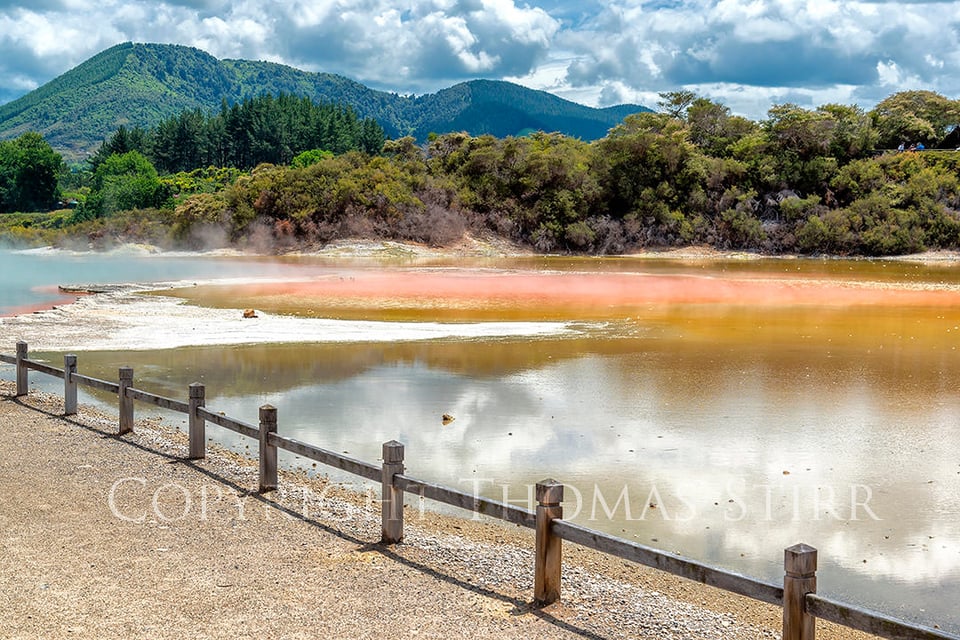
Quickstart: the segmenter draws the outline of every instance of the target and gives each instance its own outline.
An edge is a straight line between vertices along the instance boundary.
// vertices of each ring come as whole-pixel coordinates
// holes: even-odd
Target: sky
[[[424,94],[473,78],[508,80],[592,106],[632,103],[656,108],[660,91],[690,90],[728,106],[733,113],[760,120],[772,105],[790,102],[810,109],[826,103],[856,104],[866,109],[901,89],[930,89],[951,98],[960,97],[960,1],[875,0],[619,0],[608,2],[561,0],[286,0],[34,0],[29,3],[0,0],[0,104],[38,87],[112,45],[127,41],[183,44],[196,47],[217,57],[275,61],[306,70],[341,74],[378,89],[405,94]]]

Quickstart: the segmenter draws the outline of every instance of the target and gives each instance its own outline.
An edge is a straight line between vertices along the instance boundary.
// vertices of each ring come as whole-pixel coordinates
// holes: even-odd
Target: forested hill
[[[414,97],[374,90],[339,75],[307,72],[275,63],[240,60],[219,60],[198,49],[177,45],[123,43],[106,50],[23,97],[0,106],[0,139],[9,139],[28,131],[38,131],[57,150],[74,159],[94,150],[121,125],[146,128],[188,109],[219,110],[223,100],[232,103],[264,94],[284,93],[351,106],[360,117],[374,117],[391,137],[413,135],[422,140],[431,132],[466,131],[474,136],[487,132],[501,137],[533,130],[555,131],[587,140],[601,138],[628,114],[649,109],[632,104],[597,110],[507,82],[479,80],[463,83],[437,93]]]

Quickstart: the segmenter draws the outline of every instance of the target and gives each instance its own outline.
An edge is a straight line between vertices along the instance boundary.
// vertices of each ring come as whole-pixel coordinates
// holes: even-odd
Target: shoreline
[[[135,432],[121,438],[100,436],[115,432],[116,420],[82,404],[77,417],[60,418],[61,400],[37,392],[14,402],[11,383],[0,382],[0,415],[20,426],[23,435],[0,444],[0,485],[7,491],[29,478],[35,489],[0,507],[21,532],[44,531],[6,549],[11,561],[0,572],[21,586],[0,614],[0,629],[33,637],[69,630],[71,637],[182,637],[183,633],[228,638],[260,634],[293,636],[376,637],[378,633],[436,638],[463,637],[721,638],[740,639],[779,638],[780,609],[566,543],[562,601],[539,611],[532,607],[532,532],[495,521],[478,521],[427,511],[407,523],[403,545],[379,546],[379,506],[360,493],[300,471],[281,471],[280,489],[261,498],[249,492],[256,486],[256,462],[212,445],[205,460],[185,464],[186,435],[154,420],[138,420]],[[182,516],[176,486],[195,496],[213,496],[202,519],[196,511]],[[821,622],[818,637],[851,640],[865,635]],[[137,516],[148,507],[150,490],[170,518]],[[116,588],[125,595],[105,612],[101,598]],[[109,490],[122,478],[134,478],[120,495]],[[258,554],[236,553],[257,539]],[[256,592],[261,579],[272,584],[269,592]],[[194,602],[183,600],[181,589],[192,590]],[[55,532],[67,526],[72,535],[59,539]]]
[[[251,252],[233,248],[226,248],[197,251],[164,250],[157,246],[140,243],[123,244],[104,253],[138,256],[170,256],[252,258],[314,257],[343,258],[508,258],[660,259],[693,260],[834,260],[911,262],[933,264],[960,263],[960,250],[928,250],[920,253],[883,256],[848,256],[836,255],[769,254],[740,250],[723,250],[703,245],[691,245],[680,247],[651,247],[624,254],[543,254],[499,238],[482,239],[468,234],[456,242],[443,246],[431,246],[420,243],[385,240],[345,239],[337,240],[311,250],[297,249],[276,253]],[[61,253],[67,255],[87,255],[105,252],[78,250],[47,246],[13,250],[24,253]]]

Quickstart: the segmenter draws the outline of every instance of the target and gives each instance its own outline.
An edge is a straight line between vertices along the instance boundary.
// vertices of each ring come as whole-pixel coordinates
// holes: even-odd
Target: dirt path
[[[227,452],[215,452],[199,463],[185,461],[184,435],[156,422],[138,422],[136,434],[115,438],[115,420],[82,406],[78,417],[62,418],[60,401],[34,393],[25,399],[13,399],[11,383],[0,382],[0,422],[6,437],[0,439],[0,638],[612,638],[779,638],[779,610],[570,546],[565,547],[564,601],[538,611],[529,605],[532,577],[532,533],[495,523],[480,523],[428,513],[408,520],[405,543],[388,549],[379,545],[379,506],[358,493],[300,474],[283,474],[279,491],[262,498],[250,492],[257,484],[254,464]],[[822,626],[818,638],[858,637]]]

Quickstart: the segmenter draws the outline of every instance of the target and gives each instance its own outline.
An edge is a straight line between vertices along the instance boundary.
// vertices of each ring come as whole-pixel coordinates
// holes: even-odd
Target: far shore
[[[933,264],[960,263],[960,250],[930,250],[918,253],[877,257],[832,255],[769,254],[740,250],[723,250],[704,245],[691,245],[679,247],[650,247],[623,254],[596,255],[590,254],[539,254],[527,247],[498,238],[480,238],[466,233],[459,241],[443,246],[431,246],[420,243],[363,239],[336,240],[325,245],[308,248],[297,248],[273,253],[230,247],[213,248],[194,251],[180,250],[165,250],[157,246],[143,243],[128,243],[112,248],[108,252],[148,255],[188,255],[218,257],[256,257],[313,256],[325,258],[365,258],[380,259],[403,258],[445,259],[468,258],[525,258],[624,259],[713,260],[848,260],[900,261]],[[83,251],[72,248],[39,247],[19,250],[33,252],[98,253],[93,250]]]

